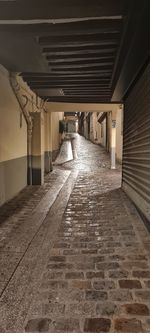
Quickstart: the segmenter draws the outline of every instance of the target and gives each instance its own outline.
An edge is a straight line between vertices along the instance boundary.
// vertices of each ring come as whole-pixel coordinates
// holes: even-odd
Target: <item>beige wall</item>
[[[100,144],[105,147],[106,147],[106,119],[101,123],[98,122],[98,120],[99,116],[103,113],[99,113],[97,116],[97,112],[93,112],[92,116],[91,114],[90,132],[90,139],[95,143]]]
[[[12,74],[10,80],[10,73],[2,66],[0,66],[0,205],[12,198],[14,196],[27,185],[27,136],[28,138],[27,124],[20,105],[24,106],[27,101],[26,110],[30,113],[32,113],[33,119],[32,148],[32,180],[35,179],[35,184],[39,182],[41,177],[43,183],[44,180],[44,160],[45,152],[58,150],[60,142],[59,127],[59,120],[63,119],[64,112],[48,114],[45,117],[46,106],[44,102],[34,93],[22,79],[20,76],[13,76]],[[19,96],[19,103],[18,101],[18,97],[15,95]]]
[[[61,136],[59,132],[59,121],[62,120],[63,120],[64,114],[63,112],[53,112],[51,113],[52,129],[52,152],[54,152],[58,151],[60,146],[61,140]]]
[[[22,117],[22,127],[20,127],[20,115],[22,115],[22,112],[14,94],[10,85],[9,80],[9,73],[2,67],[0,67],[0,162],[9,160],[28,155],[27,154],[27,126],[24,117]]]
[[[22,118],[22,124],[20,128],[20,122],[22,113],[19,105],[14,94],[9,81],[9,73],[0,65],[0,206],[6,201],[10,199],[22,189],[27,183],[27,127],[26,122],[23,115]]]
[[[98,115],[96,111],[91,114],[90,121],[90,140],[95,143],[100,144],[104,147],[110,152],[111,150],[112,129],[112,119],[117,121],[116,122],[116,157],[119,162],[123,161],[122,160],[122,155],[123,135],[123,109],[117,106],[118,107],[114,110],[109,112],[107,112],[107,134],[106,131],[106,117],[101,124],[98,121],[99,117],[101,116],[103,112],[99,112],[99,114]],[[84,136],[87,137],[86,132],[87,131],[86,126],[86,122],[84,122]],[[106,145],[106,134],[107,135],[107,139],[108,141]]]

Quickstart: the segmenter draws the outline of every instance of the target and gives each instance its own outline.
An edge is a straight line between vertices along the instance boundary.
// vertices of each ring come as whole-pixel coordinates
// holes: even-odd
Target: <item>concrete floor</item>
[[[102,148],[77,135],[72,142],[74,160],[55,167],[54,171],[46,177],[46,184],[41,187],[29,187],[10,202],[0,209],[0,289],[1,293],[0,308],[0,333],[46,332],[51,333],[116,332],[139,332],[150,333],[150,319],[149,315],[150,303],[150,241],[149,234],[134,207],[120,188],[121,182],[121,171],[119,166],[117,170],[110,171],[109,157]]]

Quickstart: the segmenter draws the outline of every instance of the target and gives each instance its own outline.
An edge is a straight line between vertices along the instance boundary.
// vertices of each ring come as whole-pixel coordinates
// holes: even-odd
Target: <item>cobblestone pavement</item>
[[[44,221],[34,235],[2,293],[0,304],[0,333],[19,333],[34,332],[63,333],[106,332],[115,333],[119,332],[150,333],[150,242],[149,234],[134,207],[120,188],[121,173],[119,169],[111,171],[109,167],[109,158],[102,148],[87,141],[78,136],[73,144],[75,160],[67,163],[55,171],[58,182],[60,182],[60,174],[66,172],[72,172],[65,175],[64,182],[61,186],[59,193]],[[28,225],[28,231],[22,228],[23,237],[28,238],[30,230]],[[36,210],[37,214],[34,223],[38,218],[39,210],[37,205]],[[7,227],[7,218],[2,225]],[[26,199],[22,205],[26,205],[27,195],[25,190]],[[38,188],[39,192],[43,193],[44,189]],[[13,247],[14,253],[19,253]],[[25,227],[26,223],[20,223]],[[16,244],[19,239],[15,238]],[[32,226],[32,218],[30,222]]]

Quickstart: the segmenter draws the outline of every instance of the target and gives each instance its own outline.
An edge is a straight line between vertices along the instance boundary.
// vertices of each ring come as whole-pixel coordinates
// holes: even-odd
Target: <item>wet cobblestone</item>
[[[28,302],[23,314],[16,312],[16,316],[21,316],[20,320],[13,317],[13,324],[11,320],[11,312],[7,317],[7,324],[0,321],[1,332],[14,333],[37,332],[59,333],[72,332],[76,333],[93,332],[130,332],[135,333],[139,332],[150,333],[149,313],[150,315],[150,286],[149,282],[150,262],[150,254],[148,245],[149,237],[148,232],[132,204],[120,188],[120,169],[113,171],[109,170],[109,157],[102,149],[79,137],[75,144],[77,151],[78,159],[73,162],[66,163],[58,170],[70,169],[73,177],[74,170],[78,170],[68,203],[61,216],[59,212],[60,199],[56,200],[57,207],[51,215],[51,223],[47,225],[45,240],[43,244],[45,250],[42,255],[42,246],[39,250],[41,257],[40,261],[36,258],[38,269],[39,279],[35,269],[33,271],[38,283],[28,296]],[[53,219],[58,220],[59,215],[58,228],[55,233],[53,242],[50,247],[50,240],[48,232],[52,227]],[[5,293],[0,304],[4,307]],[[16,286],[16,293],[18,293],[19,286]],[[102,164],[106,167],[99,168]]]

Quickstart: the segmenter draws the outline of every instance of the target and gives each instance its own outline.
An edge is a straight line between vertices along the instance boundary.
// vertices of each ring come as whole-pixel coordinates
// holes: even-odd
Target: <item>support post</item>
[[[112,112],[111,123],[111,169],[116,169],[116,116],[115,112]]]
[[[51,135],[52,137],[51,128],[51,113],[45,113],[44,115],[44,119],[45,127],[44,125],[45,137],[45,150],[44,155],[45,173],[50,173],[48,172],[52,171],[52,157],[51,140]]]
[[[33,113],[33,122],[32,141],[32,184],[35,185],[42,185],[44,182],[44,154],[43,135],[44,135],[43,131],[44,127],[43,114],[41,113]]]
[[[27,183],[28,185],[32,185],[32,124],[27,124],[27,155],[28,163],[27,178]]]

